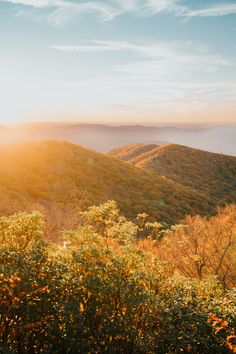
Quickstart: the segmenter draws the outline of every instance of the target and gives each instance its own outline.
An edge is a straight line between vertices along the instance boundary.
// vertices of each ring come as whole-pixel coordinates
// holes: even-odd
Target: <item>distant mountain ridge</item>
[[[81,145],[95,150],[101,152],[106,152],[121,146],[137,143],[161,145],[169,143],[179,144],[208,151],[236,156],[236,125],[216,125],[212,126],[196,125],[156,126],[134,125],[116,125],[75,123],[57,122],[43,123],[29,123],[16,126],[12,126],[7,130],[0,130],[0,144],[16,142],[24,142],[48,140],[68,141],[72,143]]]
[[[194,189],[199,192],[204,194],[213,201],[217,202],[234,203],[236,199],[236,157],[213,153],[208,152],[176,144],[170,144],[159,146],[152,144],[133,144],[110,151],[108,155],[116,157],[140,168],[149,170],[159,175],[163,175],[183,185]]]

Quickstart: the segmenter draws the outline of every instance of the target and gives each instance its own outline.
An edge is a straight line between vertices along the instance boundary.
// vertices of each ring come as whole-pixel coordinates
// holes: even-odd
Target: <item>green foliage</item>
[[[28,247],[34,242],[41,240],[43,235],[42,229],[44,225],[43,216],[38,212],[34,212],[31,214],[27,214],[26,212],[22,212],[8,217],[0,217],[0,243],[1,247],[14,248],[24,251]]]
[[[155,253],[142,251],[136,240],[140,232],[153,232],[153,228],[162,233],[162,226],[158,224],[150,225],[146,213],[138,216],[138,226],[121,216],[116,203],[111,200],[100,206],[91,207],[86,211],[81,213],[81,223],[73,230],[63,232],[64,244],[44,244],[41,232],[43,224],[41,215],[37,213],[28,214],[22,213],[1,219],[0,267],[0,352],[5,353],[156,353],[197,353],[230,353],[233,349],[233,331],[236,327],[236,298],[235,290],[225,291],[216,278],[208,278],[203,280],[187,278],[173,273],[165,263],[161,263]],[[217,330],[216,319],[222,320]],[[5,242],[8,236],[10,243]]]
[[[138,228],[135,224],[130,221],[128,221],[125,217],[120,215],[120,211],[116,202],[114,201],[109,201],[99,206],[93,206],[88,209],[88,211],[81,212],[80,214],[85,223],[93,227],[93,231],[102,235],[104,239],[116,239],[120,243],[122,243],[135,240],[137,236]]]

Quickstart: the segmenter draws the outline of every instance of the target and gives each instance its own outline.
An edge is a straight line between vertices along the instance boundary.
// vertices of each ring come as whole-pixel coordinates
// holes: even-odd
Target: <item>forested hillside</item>
[[[235,157],[212,153],[174,144],[170,144],[158,146],[151,144],[134,144],[112,150],[108,155],[116,157],[138,167],[153,171],[160,176],[165,176],[185,186],[188,186],[198,192],[202,193],[214,203],[221,205],[225,203],[236,203],[236,159]]]
[[[162,176],[156,176],[148,171],[144,171],[107,156],[82,147],[65,142],[44,142],[2,147],[0,157],[0,182],[2,197],[0,206],[2,215],[19,210],[28,210],[37,209],[47,213],[50,219],[68,226],[72,219],[73,223],[76,219],[75,215],[77,211],[91,205],[100,203],[110,199],[116,199],[123,213],[132,218],[136,213],[146,212],[163,222],[172,223],[181,220],[185,214],[201,213],[206,214],[212,212],[213,208],[203,195]]]

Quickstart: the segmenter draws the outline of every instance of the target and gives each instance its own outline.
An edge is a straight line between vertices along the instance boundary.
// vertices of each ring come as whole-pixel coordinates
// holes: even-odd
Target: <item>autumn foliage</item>
[[[178,263],[173,263],[173,257],[167,258],[169,247],[164,241],[170,239],[180,243],[183,237],[187,242],[190,231],[190,219],[186,219],[186,225],[169,229],[157,222],[149,220],[148,214],[142,213],[132,222],[121,215],[116,203],[111,200],[99,206],[94,206],[80,213],[77,225],[72,229],[63,232],[59,244],[44,242],[44,223],[42,215],[38,212],[14,214],[0,219],[0,353],[166,353],[235,353],[236,307],[236,294],[231,276],[229,282],[225,283],[222,277],[222,272],[214,273],[211,267],[204,269],[203,275],[199,276],[195,270],[194,258],[189,264],[192,273],[188,274],[182,270]],[[212,239],[204,237],[206,242],[212,242],[211,247],[215,246],[217,228],[212,226],[217,222],[228,231],[221,237],[223,245],[231,229],[233,244],[235,239],[235,231],[232,227],[232,220],[236,210],[232,207],[220,212],[214,219],[193,219],[193,235],[197,238],[202,235],[196,231],[198,224],[206,236],[210,224]],[[228,253],[222,264],[222,270],[232,261]],[[179,256],[180,260],[185,249],[184,243]],[[211,265],[215,262],[215,258],[211,258]],[[159,250],[159,246],[163,253],[163,259]],[[212,257],[213,252],[209,252],[208,257]]]

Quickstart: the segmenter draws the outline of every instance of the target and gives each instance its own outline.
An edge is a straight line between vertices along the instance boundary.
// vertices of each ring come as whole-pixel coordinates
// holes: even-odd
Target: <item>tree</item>
[[[193,217],[187,217],[183,225],[169,233],[158,245],[158,253],[162,259],[165,259],[183,274],[190,277],[197,277],[201,279],[211,275],[218,277],[224,287],[236,286],[236,206],[229,206],[224,209],[220,209],[216,216],[209,218],[203,218],[199,216]]]

